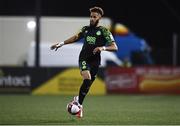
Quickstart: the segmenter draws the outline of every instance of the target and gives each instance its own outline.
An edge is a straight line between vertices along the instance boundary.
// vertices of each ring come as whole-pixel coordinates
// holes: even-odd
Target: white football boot
[[[80,110],[76,115],[76,117],[81,118],[83,117],[83,106],[81,105],[77,106],[81,109]]]
[[[75,96],[73,99],[73,101],[77,102],[78,104],[78,108],[79,106],[80,110],[76,115],[76,117],[81,118],[83,117],[83,106],[79,104],[79,96]]]
[[[73,101],[80,103],[79,102],[79,96],[74,96]]]

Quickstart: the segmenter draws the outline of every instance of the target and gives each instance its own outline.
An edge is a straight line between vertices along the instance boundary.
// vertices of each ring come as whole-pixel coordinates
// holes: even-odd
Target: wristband
[[[104,52],[106,49],[106,47],[104,45],[103,48]]]
[[[63,42],[61,42],[57,44],[59,45],[57,46],[62,46],[66,43]]]

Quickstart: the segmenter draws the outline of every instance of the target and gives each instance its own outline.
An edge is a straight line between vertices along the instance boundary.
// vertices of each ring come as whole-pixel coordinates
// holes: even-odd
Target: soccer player
[[[104,11],[99,7],[92,7],[94,8],[90,8],[90,25],[82,27],[81,31],[77,34],[71,37],[63,42],[60,42],[52,45],[51,48],[53,51],[54,49],[56,50],[64,45],[68,44],[73,43],[83,38],[84,38],[84,43],[81,51],[79,57],[79,66],[82,78],[83,78],[83,82],[80,88],[79,92],[79,96],[75,96],[74,99],[75,102],[76,100],[79,104],[81,110],[76,116],[80,118],[83,117],[83,109],[82,105],[85,97],[87,94],[89,90],[91,85],[95,79],[100,63],[101,58],[100,55],[101,51],[114,51],[118,50],[118,48],[110,31],[104,27],[98,25],[100,20],[104,14]]]

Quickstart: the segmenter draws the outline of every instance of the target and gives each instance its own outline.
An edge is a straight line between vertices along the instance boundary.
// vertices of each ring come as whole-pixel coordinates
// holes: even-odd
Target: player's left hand
[[[103,47],[97,47],[93,50],[93,54],[100,53],[102,50],[103,52]]]

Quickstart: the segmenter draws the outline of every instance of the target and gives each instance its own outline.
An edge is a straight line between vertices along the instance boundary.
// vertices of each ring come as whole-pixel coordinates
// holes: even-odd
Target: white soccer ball
[[[80,107],[79,107],[77,102],[74,101],[67,104],[67,110],[70,114],[75,115],[80,111]]]

